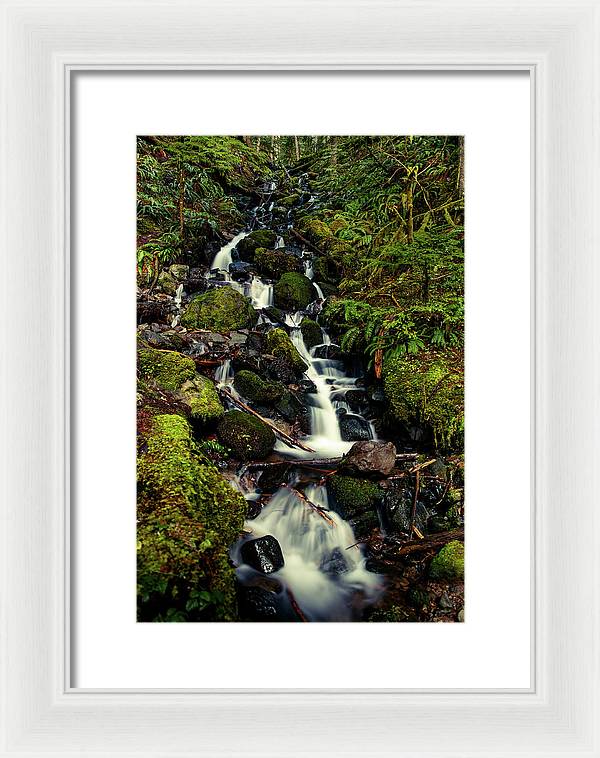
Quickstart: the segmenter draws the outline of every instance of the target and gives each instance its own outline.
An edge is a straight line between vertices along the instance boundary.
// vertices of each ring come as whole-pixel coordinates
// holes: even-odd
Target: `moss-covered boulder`
[[[431,433],[435,446],[441,450],[462,449],[464,438],[464,380],[462,368],[462,355],[457,351],[434,352],[428,353],[424,351],[416,355],[397,356],[385,362],[383,371],[385,392],[393,418],[407,426],[413,425],[424,428]]]
[[[189,357],[175,351],[143,348],[138,351],[138,372],[142,380],[152,379],[164,389],[170,391],[176,391],[187,381],[193,379],[196,375],[196,367],[194,361]]]
[[[271,406],[276,402],[282,398],[285,388],[281,385],[275,382],[266,381],[257,374],[248,370],[242,370],[235,373],[234,384],[235,389],[252,404]]]
[[[268,250],[264,248],[257,248],[255,252],[254,265],[258,273],[271,279],[278,279],[282,274],[292,272],[299,272],[301,269],[301,263],[300,259],[293,255],[280,250]]]
[[[326,252],[335,240],[333,233],[329,226],[323,220],[310,216],[305,216],[298,220],[297,224],[299,232],[321,251]]]
[[[213,289],[194,297],[183,312],[181,319],[181,324],[190,329],[209,329],[218,332],[228,332],[232,330],[251,327],[255,325],[258,317],[249,299],[245,298],[241,293],[228,286]]]
[[[363,537],[369,530],[378,526],[377,503],[382,496],[383,492],[379,486],[366,480],[336,474],[328,478],[327,483],[328,494],[332,499],[333,505],[354,527],[356,536]]]
[[[300,198],[300,193],[293,193],[283,197],[278,201],[280,205],[287,209],[291,208]]]
[[[253,262],[257,248],[271,249],[274,248],[277,242],[277,235],[273,230],[254,230],[246,237],[239,241],[236,248],[240,259],[249,262]]]
[[[246,500],[221,477],[217,469],[200,454],[194,443],[189,423],[178,415],[158,415],[153,420],[140,448],[137,470],[138,492],[138,523],[137,540],[138,620],[143,621],[197,621],[202,620],[229,621],[237,619],[234,569],[229,565],[228,551],[241,532],[246,512]]]
[[[256,460],[265,458],[272,452],[275,442],[275,435],[269,427],[254,416],[240,411],[234,410],[226,413],[221,419],[217,428],[217,433],[220,442],[231,450],[233,456],[239,460]]]
[[[181,392],[185,401],[191,407],[191,418],[203,424],[210,424],[216,422],[220,417],[224,415],[225,410],[219,399],[215,386],[212,380],[201,375],[197,375],[192,379],[187,381],[181,388]]]
[[[274,286],[274,303],[276,307],[289,311],[296,311],[304,309],[313,301],[317,298],[317,292],[311,280],[301,273],[290,272],[282,275],[278,282]]]
[[[314,277],[317,281],[324,282],[332,286],[338,285],[342,276],[343,266],[342,255],[327,254],[315,257],[313,263]]]
[[[266,345],[268,352],[276,357],[285,359],[293,367],[295,371],[301,373],[307,370],[308,367],[298,351],[293,344],[290,338],[284,329],[280,328],[276,328],[267,333],[267,338]]]
[[[304,318],[300,327],[306,348],[309,350],[315,346],[323,343],[323,337],[321,327],[313,320],[309,318]]]
[[[455,540],[445,545],[431,561],[429,573],[432,579],[464,579],[464,543]]]
[[[158,277],[156,287],[157,291],[172,296],[174,296],[179,285],[178,280],[168,271],[162,271]]]

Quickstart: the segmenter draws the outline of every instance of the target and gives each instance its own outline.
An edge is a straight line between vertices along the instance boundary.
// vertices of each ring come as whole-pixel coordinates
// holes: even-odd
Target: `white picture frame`
[[[598,721],[598,521],[594,513],[597,488],[598,272],[595,256],[599,241],[600,5],[597,0],[521,0],[517,7],[498,0],[432,0],[426,3],[347,0],[343,3],[261,0],[254,3],[174,0],[168,4],[92,0],[5,1],[0,5],[4,48],[1,205],[6,286],[3,299],[3,480],[2,703],[2,755],[177,755],[191,752],[208,756],[433,755],[480,756],[599,756]],[[79,691],[69,686],[69,350],[69,88],[71,73],[84,69],[170,70],[195,69],[527,70],[531,74],[534,170],[533,301],[535,589],[534,627],[535,677],[532,689],[520,692],[341,690],[311,692]]]

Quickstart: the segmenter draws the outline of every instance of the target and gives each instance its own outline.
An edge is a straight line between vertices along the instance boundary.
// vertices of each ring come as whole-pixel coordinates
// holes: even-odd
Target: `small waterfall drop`
[[[249,235],[250,231],[242,231],[220,249],[215,256],[210,266],[210,271],[219,270],[225,273],[229,278],[229,267],[232,261],[232,252],[240,241]]]
[[[355,539],[352,528],[335,511],[329,510],[327,491],[324,486],[313,484],[307,486],[304,495],[308,503],[291,488],[283,487],[276,492],[255,520],[246,522],[246,527],[251,533],[248,538],[272,535],[279,541],[286,565],[271,576],[281,581],[292,594],[309,621],[350,621],[359,618],[363,607],[376,599],[381,590],[381,577],[367,570],[362,552]],[[258,574],[251,567],[240,563],[241,540],[232,551],[232,559],[238,564],[237,573],[239,581],[246,582]]]

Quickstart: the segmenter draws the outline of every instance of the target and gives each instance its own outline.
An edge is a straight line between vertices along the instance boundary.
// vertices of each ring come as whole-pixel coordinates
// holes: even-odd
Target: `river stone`
[[[392,442],[384,442],[372,440],[355,442],[338,467],[340,473],[345,472],[358,475],[369,476],[388,476],[395,466],[396,448]]]
[[[248,281],[251,276],[251,272],[252,268],[251,264],[241,261],[231,263],[229,267],[229,271],[231,278],[237,281]]]
[[[271,535],[267,535],[246,542],[242,545],[241,552],[242,561],[261,573],[269,574],[277,571],[284,567],[284,560],[280,545],[275,537]]]
[[[349,568],[345,558],[340,548],[336,547],[330,554],[322,559],[320,566],[321,571],[331,575],[339,575],[347,572]]]
[[[346,413],[339,418],[339,423],[341,436],[344,441],[351,441],[370,440],[372,436],[369,424],[365,419],[360,416]]]
[[[240,614],[243,620],[267,622],[277,620],[278,612],[278,602],[276,594],[261,587],[245,587],[241,586],[238,591]]]
[[[169,272],[174,278],[180,282],[184,282],[188,278],[190,270],[190,267],[184,264],[172,264],[169,268]]]

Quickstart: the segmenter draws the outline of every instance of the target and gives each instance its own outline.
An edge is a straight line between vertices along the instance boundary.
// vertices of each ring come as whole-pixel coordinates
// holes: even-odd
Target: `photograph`
[[[466,145],[463,135],[259,135],[201,136],[139,135],[136,152],[136,406],[137,482],[136,542],[138,622],[343,622],[458,623],[465,621],[464,374],[464,205]]]

